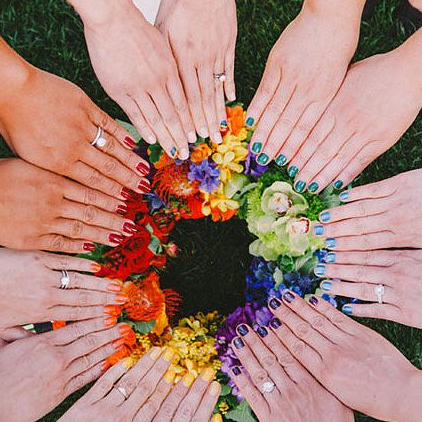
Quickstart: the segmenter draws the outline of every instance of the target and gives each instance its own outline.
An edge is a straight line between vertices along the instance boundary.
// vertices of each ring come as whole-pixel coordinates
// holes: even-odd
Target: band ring
[[[214,79],[215,79],[219,82],[224,83],[226,81],[227,77],[225,73],[214,73]]]
[[[385,292],[385,287],[383,284],[379,284],[375,287],[374,291],[376,296],[377,296],[377,300],[379,304],[383,304],[383,299]]]
[[[274,382],[270,381],[265,381],[267,382],[264,382],[260,390],[262,394],[266,394],[266,393],[270,394],[271,393],[275,390],[275,386]]]
[[[113,387],[125,398],[126,401],[128,399],[128,395],[125,388],[121,386],[117,386]]]
[[[101,148],[105,146],[107,142],[107,141],[104,137],[104,132],[102,128],[98,126],[97,133],[94,140],[91,143],[92,146]]]
[[[69,274],[66,270],[62,270],[61,273],[62,275],[60,279],[60,289],[67,289],[67,286],[68,288],[70,282],[70,278]]]

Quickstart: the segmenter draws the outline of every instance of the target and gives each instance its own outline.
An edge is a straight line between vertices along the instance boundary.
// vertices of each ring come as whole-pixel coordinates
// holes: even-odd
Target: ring
[[[377,298],[379,304],[383,304],[383,297],[385,293],[385,288],[383,284],[379,284],[375,287],[374,291]]]
[[[121,386],[115,386],[114,388],[120,393],[122,394],[126,401],[128,399],[128,395],[125,388]]]
[[[66,270],[62,270],[61,273],[62,275],[60,279],[60,289],[66,289],[68,286],[70,282],[70,278],[68,273]]]
[[[275,386],[274,382],[270,381],[265,381],[267,382],[264,382],[261,388],[261,393],[263,394],[267,393],[271,393],[274,391],[275,387]]]
[[[225,82],[227,78],[225,73],[217,73],[216,75],[216,73],[213,75],[216,80],[222,83]]]
[[[91,143],[92,146],[104,147],[106,145],[107,141],[104,137],[104,132],[102,128],[98,126],[97,133],[94,140]]]

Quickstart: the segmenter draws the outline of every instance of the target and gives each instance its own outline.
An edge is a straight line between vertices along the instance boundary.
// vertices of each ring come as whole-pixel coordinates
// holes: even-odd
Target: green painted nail
[[[306,186],[306,183],[303,181],[298,181],[295,185],[295,190],[300,193],[303,192]]]
[[[269,157],[267,154],[263,153],[257,157],[257,162],[262,165],[266,165],[268,163]]]
[[[284,166],[287,162],[287,157],[284,155],[282,154],[278,156],[275,162],[276,162],[276,164],[280,166]]]
[[[291,166],[288,170],[288,175],[292,178],[294,178],[298,172],[300,170],[295,166]]]
[[[254,154],[259,154],[262,148],[262,143],[258,142],[254,142],[251,149]]]
[[[343,185],[343,181],[341,180],[337,180],[333,185],[335,189],[341,189],[341,188]]]
[[[314,182],[312,182],[309,186],[308,188],[309,192],[313,193],[317,191],[319,187],[318,183]]]
[[[254,123],[255,120],[253,119],[255,118],[249,117],[246,120],[246,124],[248,127],[252,127]]]

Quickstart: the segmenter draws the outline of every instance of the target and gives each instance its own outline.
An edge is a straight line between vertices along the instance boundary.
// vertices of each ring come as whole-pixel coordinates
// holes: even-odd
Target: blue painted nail
[[[314,234],[317,236],[321,236],[323,235],[325,230],[324,226],[320,225],[316,225],[314,228]]]
[[[267,154],[263,153],[261,153],[257,158],[257,162],[262,165],[266,165],[268,163],[269,157]]]
[[[250,117],[249,116],[246,120],[246,124],[248,127],[252,127],[255,121],[254,118]]]
[[[263,338],[267,336],[268,335],[268,331],[265,326],[260,326],[257,330],[257,332],[261,338]]]
[[[294,178],[298,172],[300,170],[295,166],[291,166],[290,168],[289,166],[288,173],[289,177]]]
[[[342,312],[348,315],[351,315],[352,314],[352,310],[351,306],[347,305],[344,305],[342,309]]]
[[[318,264],[314,269],[314,271],[315,275],[320,276],[324,276],[326,272],[326,266],[322,264]]]
[[[279,329],[277,328],[281,327],[282,323],[281,323],[280,319],[276,318],[273,318],[270,322],[271,327],[275,329]]]
[[[317,191],[319,187],[319,184],[315,182],[312,182],[309,186],[308,188],[309,192],[313,193]]]
[[[320,221],[326,223],[324,222],[328,222],[331,218],[330,212],[329,211],[325,211],[320,214]]]
[[[329,252],[326,256],[325,261],[328,263],[335,263],[336,259],[336,253],[334,252]]]
[[[284,292],[283,299],[289,303],[292,303],[294,301],[295,297],[291,292],[287,291],[285,294]]]
[[[270,307],[274,310],[278,309],[280,307],[281,303],[277,298],[272,298],[269,302]]]
[[[234,340],[234,344],[237,349],[240,349],[244,347],[245,345],[243,341],[240,337],[236,337]]]
[[[332,287],[332,283],[328,281],[325,281],[321,283],[321,286],[320,286],[323,291],[328,292],[330,291]]]
[[[336,239],[332,238],[329,238],[325,240],[325,246],[328,248],[333,248],[335,247],[337,243],[336,244]]]
[[[306,183],[303,181],[298,181],[297,183],[296,181],[295,187],[294,187],[296,191],[300,193],[303,192],[306,186]]]
[[[309,299],[309,303],[313,305],[314,306],[316,306],[318,304],[318,300],[315,296],[311,296]]]
[[[348,191],[344,191],[346,192],[341,192],[343,193],[339,194],[339,199],[342,201],[344,201],[348,199],[349,197],[349,193]]]
[[[240,375],[241,373],[241,371],[239,367],[234,367],[232,370],[233,374],[236,376]]]
[[[251,151],[255,154],[259,154],[262,148],[262,143],[260,142],[254,142],[252,145]]]
[[[241,336],[246,336],[244,335],[248,334],[249,330],[247,326],[244,324],[242,324],[237,327],[237,330]]]
[[[282,155],[279,155],[275,161],[278,166],[284,166],[287,162],[287,157],[285,155],[281,154]]]
[[[171,155],[173,158],[176,157],[177,153],[177,148],[175,147],[174,146],[171,150]]]
[[[226,126],[228,125],[226,120],[224,120],[221,122],[221,126],[227,127]]]
[[[343,185],[343,181],[341,180],[337,180],[333,185],[336,190],[341,189],[341,188]]]

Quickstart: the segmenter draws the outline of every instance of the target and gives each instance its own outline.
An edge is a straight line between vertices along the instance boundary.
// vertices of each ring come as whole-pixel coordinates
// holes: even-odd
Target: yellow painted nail
[[[169,362],[172,362],[173,359],[175,354],[174,350],[172,348],[168,347],[164,352],[163,357],[163,359]]]
[[[161,349],[158,347],[153,347],[150,351],[150,356],[153,361],[156,361],[161,354]]]
[[[210,395],[215,397],[220,395],[221,387],[218,381],[213,381],[210,387],[209,391]]]
[[[212,417],[211,422],[222,422],[223,420],[221,414],[216,414]]]
[[[188,373],[183,377],[182,381],[185,387],[190,387],[193,383],[195,379],[194,375],[190,373]]]
[[[203,371],[201,376],[202,380],[203,380],[207,382],[211,381],[214,377],[215,373],[213,369],[209,368],[208,368]]]
[[[163,378],[165,382],[169,384],[173,384],[175,377],[175,373],[172,371],[167,371]]]

